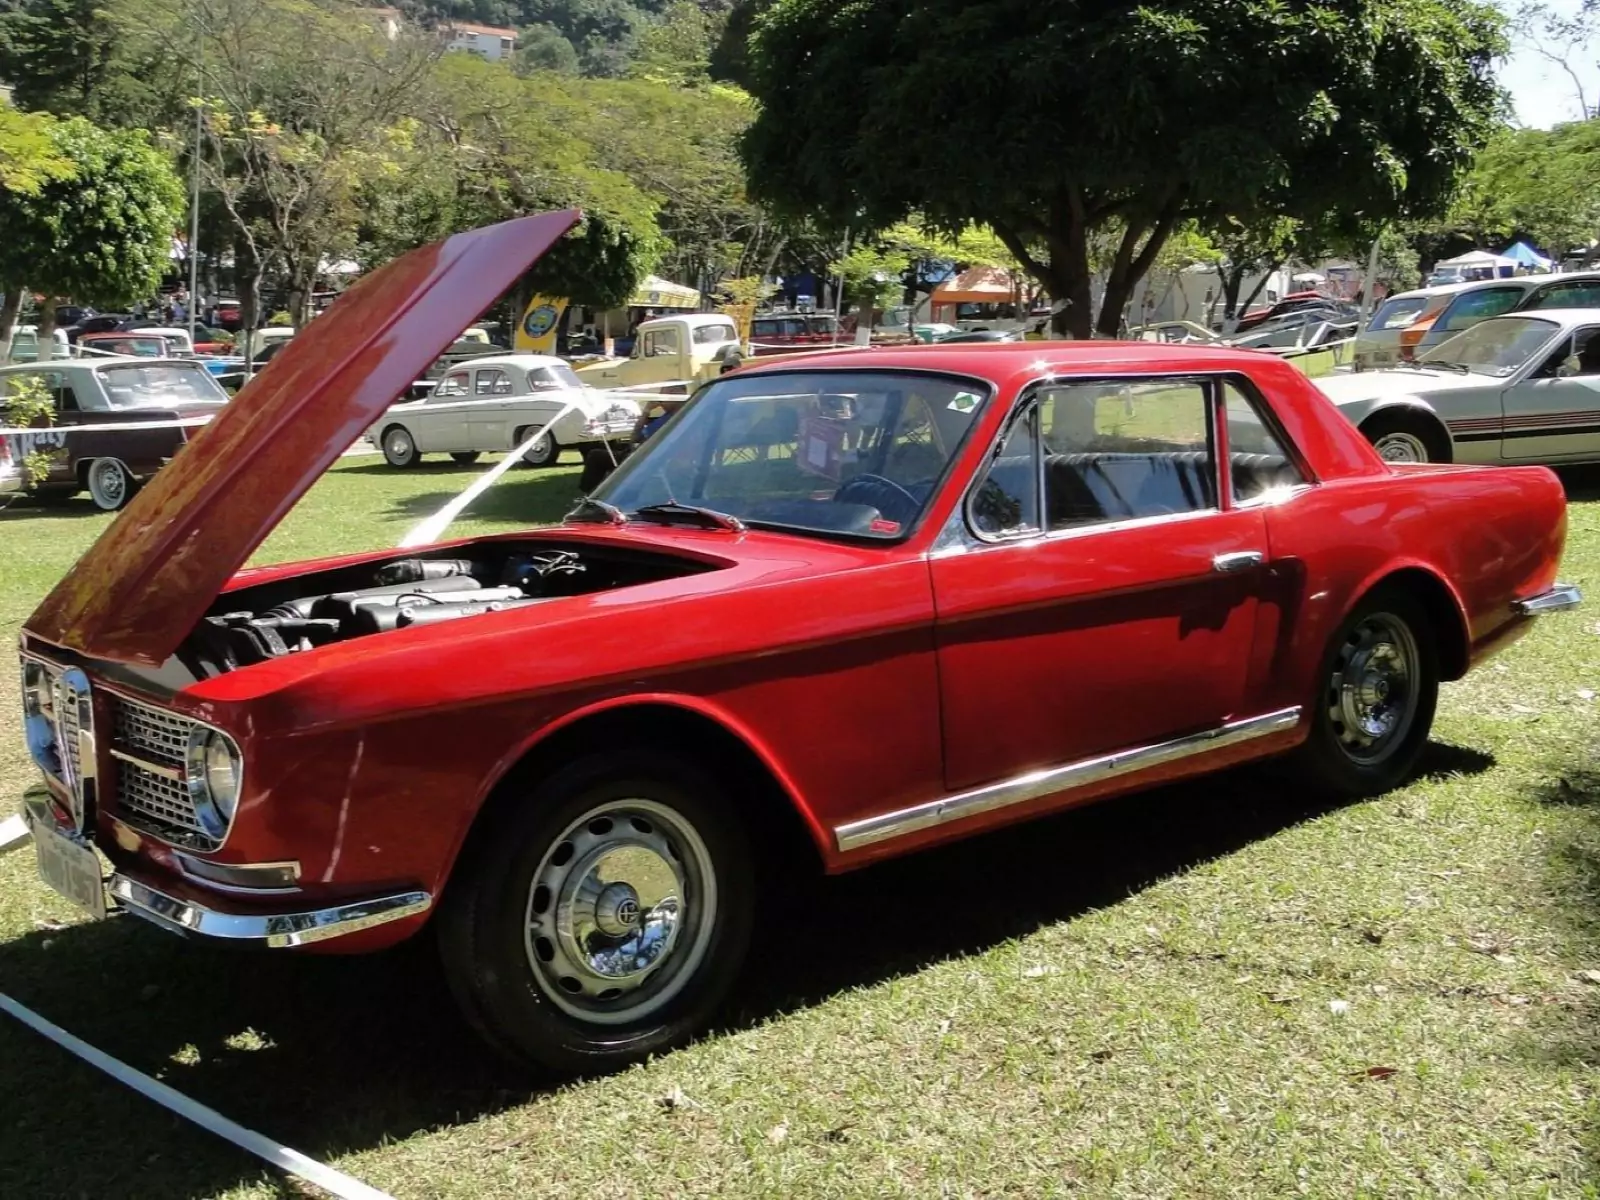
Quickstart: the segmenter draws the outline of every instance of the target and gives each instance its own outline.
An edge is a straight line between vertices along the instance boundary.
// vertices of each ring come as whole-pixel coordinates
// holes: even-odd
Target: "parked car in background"
[[[1239,320],[1234,330],[1235,334],[1246,332],[1265,322],[1308,308],[1336,306],[1337,302],[1314,290],[1290,293],[1274,303],[1248,310]]]
[[[1428,357],[1434,347],[1481,320],[1511,312],[1550,309],[1600,308],[1600,271],[1573,276],[1525,276],[1472,282],[1451,296],[1445,307],[1431,316],[1424,315],[1405,331],[1402,337],[1402,354],[1407,342],[1411,343],[1409,357],[1418,360]]]
[[[586,387],[563,359],[547,356],[513,354],[486,356],[461,363],[446,373],[426,399],[394,405],[367,432],[392,467],[415,467],[426,453],[448,453],[457,463],[472,463],[484,452],[507,452],[522,443],[530,433],[571,406],[523,455],[528,466],[542,467],[554,464],[564,449],[583,449],[598,444],[627,442],[640,415],[639,405],[632,400]]]
[[[286,326],[269,326],[258,329],[247,337],[242,336],[236,339],[235,352],[241,356],[258,357],[266,346],[275,342],[291,340],[296,334],[295,328]]]
[[[731,317],[721,314],[681,314],[644,321],[638,327],[635,345],[628,360],[609,359],[577,368],[577,375],[588,385],[599,388],[616,388],[666,384],[687,394],[694,385],[719,373],[725,358],[739,349],[738,333]]]
[[[1414,362],[1388,369],[1319,378],[1316,382],[1389,462],[1539,463],[1566,464],[1600,460],[1600,309],[1517,312],[1480,321],[1437,346]]]
[[[1448,305],[1455,295],[1473,285],[1464,283],[1455,283],[1394,294],[1380,303],[1363,329],[1357,333],[1352,361],[1357,370],[1376,369],[1394,365],[1406,357],[1422,335],[1421,331],[1408,335],[1407,331],[1418,325],[1423,329]]]
[[[76,343],[79,356],[98,355],[110,355],[126,357],[161,358],[170,356],[171,342],[159,334],[119,333],[84,334]]]
[[[239,356],[205,362],[207,369],[216,379],[219,385],[230,394],[237,392],[290,344],[290,340],[286,339],[267,343],[256,356],[248,373],[245,368],[245,360]]]
[[[236,332],[242,327],[242,310],[239,300],[231,298],[224,298],[216,301],[211,311],[212,323],[229,332]]]
[[[187,328],[155,326],[137,326],[125,331],[131,334],[148,337],[159,337],[166,343],[168,356],[173,357],[194,357],[196,352]]]
[[[934,339],[937,344],[998,343],[1014,342],[1024,340],[1024,334],[1018,330],[986,330],[976,331],[958,332]]]
[[[14,325],[6,361],[13,363],[25,363],[38,361],[41,356],[37,325]],[[63,359],[71,356],[71,344],[65,331],[57,327],[53,335],[54,349],[53,358]]]
[[[81,337],[87,334],[118,331],[125,323],[133,318],[127,313],[107,314],[95,313],[81,318],[76,322],[63,328],[70,342],[76,344]]]
[[[195,360],[83,358],[0,368],[0,392],[7,391],[15,379],[40,379],[53,395],[56,409],[54,427],[41,428],[37,434],[7,435],[13,456],[20,459],[33,450],[46,449],[56,453],[49,475],[33,492],[43,502],[60,502],[86,489],[95,505],[103,511],[117,511],[186,444],[195,427],[172,426],[147,430],[114,429],[95,433],[96,425],[210,420],[223,406],[228,398]]]
[[[1393,468],[1286,362],[1239,350],[1106,342],[920,347],[777,360],[711,381],[561,525],[242,570],[278,521],[471,314],[485,309],[579,218],[566,213],[513,221],[419,250],[359,282],[97,540],[22,626],[22,721],[40,777],[22,799],[43,880],[97,918],[116,908],[187,936],[244,945],[370,952],[433,928],[447,981],[474,1027],[504,1053],[548,1071],[591,1074],[655,1056],[711,1028],[751,946],[769,953],[766,918],[796,904],[776,863],[803,860],[837,873],[1132,790],[1280,755],[1299,786],[1336,802],[1383,793],[1410,778],[1427,744],[1440,689],[1528,631],[1536,617],[1580,602],[1557,577],[1567,521],[1562,483],[1546,469]]]

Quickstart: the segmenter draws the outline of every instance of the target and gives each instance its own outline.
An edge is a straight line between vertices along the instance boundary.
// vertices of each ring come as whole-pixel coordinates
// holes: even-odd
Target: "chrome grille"
[[[61,754],[67,777],[63,782],[69,787],[76,787],[81,775],[80,749],[79,696],[77,690],[60,675],[54,675],[52,687],[52,697],[56,719],[58,753]]]
[[[196,722],[173,713],[116,696],[110,696],[113,757],[117,776],[116,805],[126,823],[186,848],[205,851],[216,849],[222,841],[204,828],[182,776],[189,735]],[[132,756],[150,765],[132,762],[120,755]],[[178,775],[173,776],[152,768],[164,768]]]

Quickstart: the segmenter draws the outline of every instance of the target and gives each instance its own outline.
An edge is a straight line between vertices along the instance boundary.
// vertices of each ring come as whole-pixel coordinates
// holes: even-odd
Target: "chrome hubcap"
[[[705,955],[718,900],[710,856],[701,837],[679,813],[654,801],[632,799],[607,802],[574,821],[545,855],[534,875],[526,909],[527,958],[541,991],[564,1012],[590,1023],[613,1025],[639,1020],[668,1002],[686,984]]]
[[[1330,684],[1328,712],[1344,752],[1355,761],[1369,766],[1383,761],[1402,744],[1414,721],[1417,702],[1416,671],[1420,662],[1414,638],[1407,624],[1390,614],[1378,613],[1366,618],[1353,629],[1341,647]]]
[[[1419,463],[1429,461],[1426,447],[1422,439],[1413,434],[1402,432],[1393,432],[1380,437],[1374,445],[1381,458],[1388,462],[1414,462]]]
[[[99,491],[107,502],[114,503],[119,502],[123,497],[126,485],[122,469],[116,463],[102,463],[96,466],[96,477]]]
[[[388,445],[391,456],[397,458],[405,458],[409,456],[411,451],[411,443],[409,437],[398,431],[390,435]]]

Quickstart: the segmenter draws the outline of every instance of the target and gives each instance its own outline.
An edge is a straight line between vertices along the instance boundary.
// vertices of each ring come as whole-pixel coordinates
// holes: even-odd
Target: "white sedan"
[[[471,463],[483,452],[506,452],[521,444],[529,434],[554,418],[554,423],[523,455],[529,466],[542,467],[555,463],[563,450],[606,442],[622,444],[631,436],[641,411],[632,399],[586,387],[563,359],[522,353],[474,358],[449,371],[426,399],[393,405],[367,432],[392,467],[412,467],[427,453],[448,453],[456,462]]]

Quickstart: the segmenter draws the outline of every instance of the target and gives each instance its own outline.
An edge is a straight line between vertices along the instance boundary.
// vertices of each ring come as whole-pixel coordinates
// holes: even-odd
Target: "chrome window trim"
[[[1212,383],[1229,373],[1219,372],[1179,372],[1152,374],[1040,376],[1021,385],[1012,407],[980,462],[980,470],[971,477],[955,513],[962,520],[967,534],[981,546],[1022,544],[1093,532],[1115,532],[1146,525],[1221,513],[1224,481],[1231,483],[1231,476],[1225,475],[1216,448],[1218,437],[1217,411],[1222,391]],[[1161,381],[1194,382],[1199,384],[1206,397],[1208,452],[1212,457],[1216,503],[1210,508],[1092,523],[1055,530],[1046,528],[1043,453],[1039,453],[1036,486],[1038,528],[1013,534],[984,534],[971,519],[971,507],[977,491],[1018,419],[1025,414],[1038,412],[1034,394],[1041,387],[1055,385]],[[955,552],[944,544],[950,535],[948,529],[941,532],[935,548]],[[1035,431],[1035,446],[1042,446],[1042,440]]]
[[[1302,711],[1300,705],[1234,721],[1199,733],[1038,770],[928,802],[834,826],[836,849],[845,853],[929,829],[1139,772],[1169,763],[1290,730],[1300,722]]]

